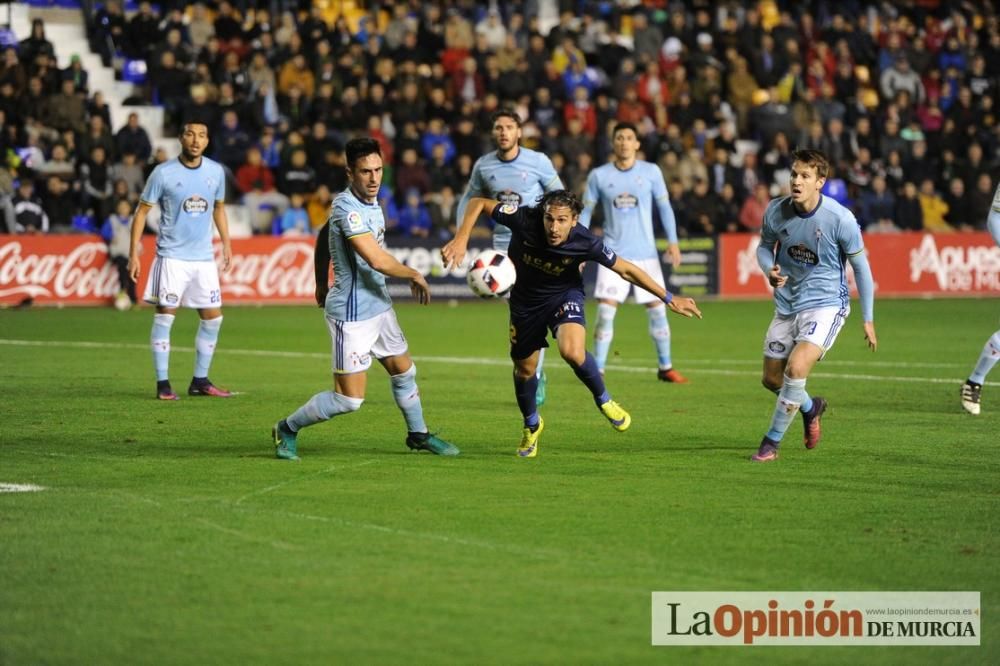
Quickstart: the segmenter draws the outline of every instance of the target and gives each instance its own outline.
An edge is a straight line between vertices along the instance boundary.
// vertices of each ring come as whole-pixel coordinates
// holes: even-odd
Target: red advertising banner
[[[32,299],[36,304],[109,305],[119,290],[118,272],[108,258],[106,244],[98,236],[60,235],[0,235],[0,304],[11,305]],[[313,239],[294,240],[263,237],[233,240],[233,266],[228,275],[220,276],[224,303],[243,302],[266,303],[312,303],[315,286],[313,271]],[[140,297],[155,253],[155,241],[151,236],[143,239],[142,271],[137,287]],[[221,245],[216,242],[216,259],[221,253]]]
[[[914,296],[923,295],[946,296],[1000,295],[1000,249],[987,232],[934,234],[911,233],[866,235],[864,239],[874,276],[877,296]],[[757,263],[756,254],[759,236],[752,234],[724,234],[720,237],[719,254],[719,292],[721,297],[770,297],[771,290]],[[853,275],[849,272],[853,294]]]
[[[29,300],[38,305],[110,305],[119,290],[118,272],[108,258],[106,245],[100,237],[87,235],[0,235],[0,305],[15,305]],[[223,304],[254,303],[313,304],[315,289],[313,259],[314,237],[284,238],[263,236],[232,240],[233,256],[232,269],[228,274],[220,275]],[[475,298],[464,281],[469,263],[485,246],[481,240],[470,246],[465,266],[448,270],[443,266],[439,248],[441,241],[393,238],[387,250],[402,263],[421,272],[427,279],[436,298]],[[142,270],[137,286],[140,298],[155,254],[155,239],[149,236],[143,238]],[[393,297],[410,298],[410,290],[406,281],[392,280],[388,284]],[[215,242],[216,261],[221,265],[221,243]]]

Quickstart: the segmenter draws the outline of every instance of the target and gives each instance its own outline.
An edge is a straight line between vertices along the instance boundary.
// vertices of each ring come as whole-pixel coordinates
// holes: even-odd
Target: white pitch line
[[[114,343],[79,341],[50,341],[7,339],[0,339],[0,345],[41,347],[100,349],[135,349],[148,350],[148,344],[132,343]],[[943,384],[961,383],[965,377],[914,377],[886,375],[815,372],[810,377],[867,381]],[[418,362],[507,367],[511,364],[508,359],[476,357],[438,356],[413,356],[414,360]],[[326,359],[330,357],[327,353],[225,348],[221,353],[227,355],[285,358]],[[956,364],[944,364],[866,361],[824,361],[820,367],[828,367],[832,365],[901,368],[939,368],[966,367]],[[693,365],[759,365],[761,360],[735,359],[686,359],[685,363]],[[755,376],[759,374],[758,370],[736,370],[703,368],[699,367],[696,373],[729,376]],[[646,366],[628,366],[612,364],[607,366],[608,371],[652,374],[653,368]],[[193,352],[195,348],[172,346],[172,351]],[[1000,386],[1000,382],[985,382],[989,386]],[[565,366],[555,363],[550,369],[559,369]]]
[[[37,492],[47,489],[45,487],[32,484],[4,483],[0,483],[0,493],[14,493]]]
[[[203,518],[195,518],[196,522],[225,534],[233,536],[249,542],[269,545],[277,549],[289,551],[293,551],[304,550],[299,546],[276,540],[272,540],[223,526]]]
[[[372,464],[379,461],[376,459],[371,459],[352,464],[342,464],[332,465],[323,470],[284,481],[246,494],[237,499],[234,504],[238,506],[248,499],[268,493],[288,485],[306,480],[340,470],[352,469]]]

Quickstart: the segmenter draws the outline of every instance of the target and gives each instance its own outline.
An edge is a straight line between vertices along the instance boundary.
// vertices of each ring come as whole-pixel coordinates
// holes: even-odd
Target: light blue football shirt
[[[161,213],[157,243],[157,256],[192,261],[214,261],[213,242],[213,214],[215,203],[225,201],[225,175],[221,164],[203,156],[200,165],[194,168],[188,167],[175,158],[163,163],[155,168],[147,181],[140,200],[148,205],[160,205]]]
[[[330,255],[334,268],[334,283],[327,296],[325,303],[325,312],[337,321],[359,321],[372,318],[389,309],[392,304],[386,285],[386,277],[371,267],[365,260],[356,253],[350,242],[351,238],[370,233],[379,245],[384,247],[385,219],[378,202],[368,203],[359,199],[349,187],[333,199],[329,221],[329,239]]]
[[[637,159],[630,169],[622,170],[611,163],[593,169],[589,174],[583,202],[584,208],[578,220],[582,225],[589,228],[593,211],[598,202],[602,203],[604,215],[604,242],[621,257],[634,260],[653,259],[658,257],[653,228],[653,205],[657,207],[663,228],[670,243],[677,243],[676,219],[669,201],[669,196],[661,170],[654,164]]]
[[[859,224],[852,212],[832,199],[821,195],[820,201],[815,210],[807,214],[798,214],[790,196],[772,200],[764,214],[761,235],[761,247],[773,248],[777,263],[788,279],[784,286],[774,290],[774,298],[778,314],[787,315],[822,307],[847,307],[849,303],[849,291],[845,269],[847,257],[865,252]]]
[[[534,206],[538,198],[546,192],[562,189],[563,185],[549,158],[542,153],[520,146],[518,153],[510,162],[501,160],[495,151],[484,155],[477,160],[473,167],[468,185],[457,206],[457,224],[461,224],[467,204],[472,197],[485,197],[516,206]],[[494,226],[493,248],[506,252],[510,242],[511,231],[503,225]]]

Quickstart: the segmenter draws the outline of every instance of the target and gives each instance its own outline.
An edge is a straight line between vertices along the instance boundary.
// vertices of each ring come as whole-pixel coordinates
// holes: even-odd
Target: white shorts
[[[645,304],[659,300],[652,294],[641,288],[630,283],[609,268],[599,264],[594,296],[598,300],[604,299],[613,300],[623,304],[634,286],[634,295],[636,304]],[[656,283],[665,288],[662,267],[659,259],[645,259],[643,260],[629,260],[649,275]]]
[[[222,303],[218,269],[214,261],[192,261],[156,256],[149,274],[143,298],[144,301],[161,307],[170,308],[185,307],[197,309],[220,308]]]
[[[763,353],[765,357],[775,359],[784,359],[788,358],[795,344],[799,342],[808,342],[820,347],[824,354],[832,347],[850,312],[850,306],[842,307],[826,307],[803,311],[793,315],[780,315],[776,313],[770,324],[765,337]]]
[[[391,308],[376,316],[362,321],[339,321],[327,315],[326,319],[332,340],[332,369],[334,374],[349,374],[367,371],[371,365],[373,356],[377,359],[405,354],[408,350],[408,344],[397,320],[394,310]]]

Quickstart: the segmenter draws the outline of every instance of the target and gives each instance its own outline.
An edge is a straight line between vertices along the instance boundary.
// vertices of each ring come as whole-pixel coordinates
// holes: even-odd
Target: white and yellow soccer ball
[[[516,270],[514,264],[506,254],[495,250],[485,250],[474,259],[471,267],[467,274],[467,282],[473,293],[482,298],[497,298],[506,295],[514,285],[516,278]]]

